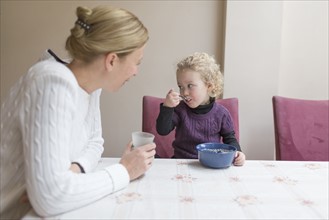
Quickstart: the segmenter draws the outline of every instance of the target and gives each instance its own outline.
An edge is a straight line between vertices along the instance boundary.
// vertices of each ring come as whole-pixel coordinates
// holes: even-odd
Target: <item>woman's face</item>
[[[137,49],[128,55],[120,58],[118,56],[115,62],[114,67],[112,72],[110,75],[111,79],[109,79],[109,83],[110,83],[109,87],[108,87],[110,91],[116,91],[120,89],[127,81],[138,73],[138,67],[141,63],[141,61],[143,57],[145,45],[144,46],[138,49]]]
[[[180,92],[180,94],[186,98],[185,103],[191,108],[195,108],[199,106],[199,105],[203,105],[209,103],[210,96],[209,98],[208,91],[210,90],[210,86],[205,84],[201,77],[200,73],[197,72],[192,70],[187,69],[177,73],[176,78],[177,76],[177,82]]]

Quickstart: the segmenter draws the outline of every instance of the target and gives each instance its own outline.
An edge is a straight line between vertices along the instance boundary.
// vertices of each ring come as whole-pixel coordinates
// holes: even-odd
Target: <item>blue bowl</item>
[[[204,143],[197,145],[196,148],[198,152],[198,157],[201,164],[207,167],[214,168],[227,168],[231,166],[234,160],[235,156],[237,150],[236,147],[230,145],[218,143]]]

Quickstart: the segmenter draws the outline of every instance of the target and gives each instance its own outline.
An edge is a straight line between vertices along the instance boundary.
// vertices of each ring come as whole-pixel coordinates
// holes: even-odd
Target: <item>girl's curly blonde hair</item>
[[[220,70],[220,66],[216,62],[213,56],[208,55],[207,53],[201,52],[197,52],[187,57],[178,63],[177,66],[176,74],[181,72],[187,69],[200,73],[201,77],[201,78],[206,85],[210,85],[212,86],[212,90],[209,95],[211,97],[219,98],[221,95],[223,91],[223,76]]]

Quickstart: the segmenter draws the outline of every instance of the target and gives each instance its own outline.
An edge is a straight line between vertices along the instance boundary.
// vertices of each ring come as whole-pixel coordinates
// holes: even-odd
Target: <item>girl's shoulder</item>
[[[181,112],[185,112],[189,110],[189,108],[182,100],[174,109],[175,112],[177,113]]]
[[[223,105],[215,101],[214,104],[213,109],[214,111],[218,111],[224,113],[229,113],[229,110]]]

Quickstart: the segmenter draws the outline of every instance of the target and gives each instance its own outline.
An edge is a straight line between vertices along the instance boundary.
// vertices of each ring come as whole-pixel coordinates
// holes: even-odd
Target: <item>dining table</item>
[[[329,162],[309,161],[247,160],[243,166],[232,166],[222,169],[217,169],[205,167],[196,159],[154,159],[152,166],[144,175],[133,181],[125,188],[88,205],[72,211],[56,216],[49,217],[49,219],[309,219],[328,219],[328,181],[329,177],[328,166]],[[101,169],[109,165],[118,163],[119,158],[102,158],[99,162],[97,169]],[[32,209],[23,219],[40,219]]]

